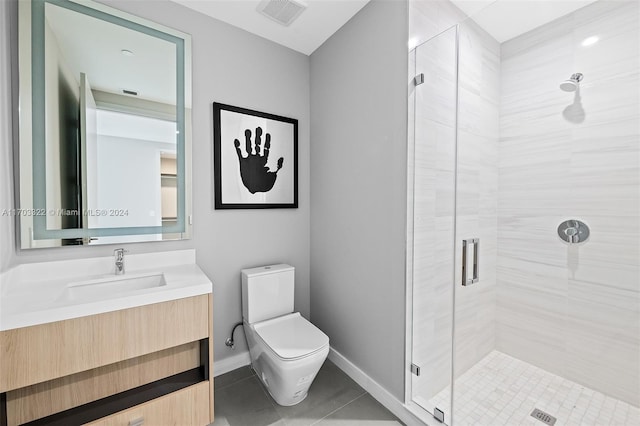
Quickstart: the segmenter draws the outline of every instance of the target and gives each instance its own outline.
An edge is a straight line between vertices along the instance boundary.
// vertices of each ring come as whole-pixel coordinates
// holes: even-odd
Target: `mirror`
[[[91,245],[190,238],[190,194],[191,76],[190,36],[94,2],[74,0],[33,0],[19,2],[19,105],[20,127],[19,150],[19,231],[22,249],[74,245]]]

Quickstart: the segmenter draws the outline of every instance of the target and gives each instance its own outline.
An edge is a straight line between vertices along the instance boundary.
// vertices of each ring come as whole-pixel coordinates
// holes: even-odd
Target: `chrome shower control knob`
[[[566,220],[559,225],[557,232],[559,237],[564,241],[570,244],[580,243],[584,242],[589,238],[590,232],[589,227],[585,223],[578,220]]]

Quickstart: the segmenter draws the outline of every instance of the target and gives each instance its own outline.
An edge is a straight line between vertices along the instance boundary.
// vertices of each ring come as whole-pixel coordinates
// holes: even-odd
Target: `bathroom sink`
[[[124,275],[103,277],[96,279],[74,282],[67,285],[66,294],[71,300],[96,300],[117,297],[139,290],[148,289],[165,286],[166,282],[165,277],[163,273],[149,273],[145,274]]]
[[[114,275],[114,257],[110,256],[25,264],[15,267],[0,277],[0,331],[93,315],[174,300],[212,293],[212,283],[195,262],[195,249],[152,253],[128,255],[126,274]]]

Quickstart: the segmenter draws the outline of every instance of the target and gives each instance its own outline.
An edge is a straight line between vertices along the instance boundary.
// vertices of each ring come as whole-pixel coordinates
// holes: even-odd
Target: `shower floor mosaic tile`
[[[488,426],[507,425],[523,425],[540,426],[546,424],[531,417],[531,412],[537,408],[556,418],[555,426],[598,426],[602,425],[623,426],[640,426],[640,409],[629,404],[568,380],[522,361],[497,351],[493,351],[457,379],[455,385],[455,425],[484,425]],[[450,389],[446,388],[430,400],[430,406],[448,407]]]

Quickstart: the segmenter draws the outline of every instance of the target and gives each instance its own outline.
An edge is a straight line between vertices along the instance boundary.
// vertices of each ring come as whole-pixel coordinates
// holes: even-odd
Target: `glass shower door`
[[[417,47],[414,51],[415,68],[413,161],[414,168],[413,195],[413,228],[412,263],[410,270],[413,276],[412,297],[412,351],[411,398],[413,402],[450,425],[451,398],[453,296],[455,208],[457,55],[456,48],[457,28],[453,27]]]
[[[492,425],[497,420],[491,417],[490,407],[496,396],[492,395],[485,400],[478,396],[495,391],[482,385],[488,373],[482,368],[488,368],[496,345],[496,314],[498,229],[499,123],[500,88],[500,45],[472,21],[468,20],[458,25],[458,52],[459,70],[458,81],[456,191],[455,279],[452,285],[454,289],[453,380],[452,420],[455,425],[468,424]]]

